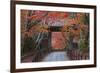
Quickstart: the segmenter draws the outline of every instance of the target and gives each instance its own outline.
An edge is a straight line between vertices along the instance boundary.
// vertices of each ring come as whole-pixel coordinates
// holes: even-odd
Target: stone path
[[[46,62],[47,61],[65,61],[69,60],[68,56],[67,56],[65,51],[58,51],[56,52],[52,52],[45,57],[42,61]]]

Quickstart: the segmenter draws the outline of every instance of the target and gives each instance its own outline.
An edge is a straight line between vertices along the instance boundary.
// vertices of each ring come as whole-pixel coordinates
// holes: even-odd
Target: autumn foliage
[[[71,38],[70,36],[72,36],[73,39],[77,39],[77,41],[78,41],[84,37],[82,37],[80,36],[84,36],[85,39],[88,34],[87,32],[89,32],[89,21],[86,20],[86,17],[89,17],[89,14],[88,13],[84,13],[76,12],[78,13],[70,12],[65,12],[49,11],[43,11],[37,10],[31,11],[33,10],[28,10],[24,11],[23,9],[23,12],[27,12],[28,13],[24,14],[25,17],[22,16],[21,20],[22,20],[21,24],[22,22],[21,26],[25,28],[21,29],[22,33],[23,34],[25,35],[21,38],[25,37],[26,34],[28,37],[33,37],[39,33],[43,32],[44,33],[53,32],[48,29],[53,25],[56,26],[61,26],[60,31],[63,35],[63,37],[66,38],[62,40],[66,40],[67,38],[67,40]],[[23,21],[24,19],[26,22],[27,23],[22,23]],[[23,15],[23,14],[22,12],[21,15]]]

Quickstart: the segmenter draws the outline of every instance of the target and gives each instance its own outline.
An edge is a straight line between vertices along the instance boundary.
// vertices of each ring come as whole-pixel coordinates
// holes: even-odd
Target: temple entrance
[[[50,38],[51,42],[51,46],[52,48],[51,49],[55,51],[64,50],[65,48],[65,40],[60,29],[63,27],[61,26],[57,27],[59,26],[51,26],[50,29],[50,34],[51,40]]]
[[[53,50],[64,50],[65,46],[65,41],[63,35],[62,37],[62,32],[51,32],[51,46]]]
[[[47,49],[48,47],[48,50],[55,51],[59,51],[62,50],[63,52],[66,46],[65,39],[63,35],[63,34],[60,29],[63,27],[59,26],[61,27],[54,26],[50,26],[49,30],[51,31],[49,32],[44,34],[44,35],[40,44],[40,48],[44,48],[42,49],[46,48]]]

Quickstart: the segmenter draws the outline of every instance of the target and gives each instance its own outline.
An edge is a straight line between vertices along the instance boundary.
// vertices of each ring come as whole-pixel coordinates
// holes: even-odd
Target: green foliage
[[[85,17],[84,23],[87,24],[89,24],[89,14],[86,14]]]
[[[33,41],[31,37],[26,37],[24,40],[24,44],[22,49],[21,50],[21,54],[24,55],[24,54],[29,52],[32,51],[33,45],[34,47]]]
[[[87,46],[89,46],[88,41],[89,40],[81,39],[79,43],[79,50],[84,53],[84,52],[88,52],[89,47]]]

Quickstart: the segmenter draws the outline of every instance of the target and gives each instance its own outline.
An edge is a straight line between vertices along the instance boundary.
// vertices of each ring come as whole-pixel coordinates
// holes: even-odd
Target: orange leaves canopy
[[[62,12],[49,12],[47,16],[45,17],[55,19],[60,19],[67,18],[69,14],[70,13]]]

